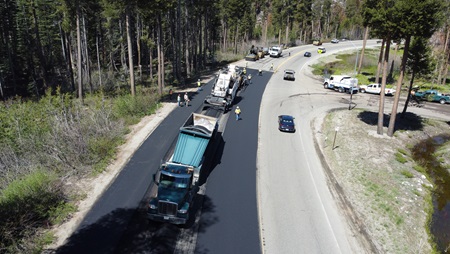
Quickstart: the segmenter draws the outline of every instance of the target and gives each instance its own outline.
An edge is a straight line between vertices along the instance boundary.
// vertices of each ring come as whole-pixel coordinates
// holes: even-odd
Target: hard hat
[[[236,107],[239,108],[239,106]]]

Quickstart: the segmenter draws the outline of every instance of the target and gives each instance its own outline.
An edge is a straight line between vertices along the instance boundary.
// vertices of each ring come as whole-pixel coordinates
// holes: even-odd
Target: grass
[[[402,153],[398,152],[396,153],[395,154],[395,159],[399,162],[403,164],[409,161],[404,157],[404,155]]]
[[[401,174],[408,178],[413,178],[414,176],[410,171],[406,170],[401,170]]]

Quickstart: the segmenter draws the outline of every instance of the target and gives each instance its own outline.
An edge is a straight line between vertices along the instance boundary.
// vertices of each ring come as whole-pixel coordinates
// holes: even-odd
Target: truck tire
[[[440,104],[445,104],[446,103],[445,99],[440,99]]]
[[[341,87],[340,88],[339,86],[338,91],[341,93],[345,92],[345,89]]]
[[[367,91],[365,89],[360,89],[362,90],[359,92],[364,93]]]
[[[324,88],[327,89],[328,89],[328,83],[324,83]]]

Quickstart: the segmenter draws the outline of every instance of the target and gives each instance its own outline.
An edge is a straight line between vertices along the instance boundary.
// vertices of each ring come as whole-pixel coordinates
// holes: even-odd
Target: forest
[[[317,38],[328,41],[334,38],[357,40],[376,38],[382,41],[381,48],[390,48],[392,43],[402,44],[402,64],[396,79],[400,89],[406,75],[422,77],[438,85],[447,86],[449,51],[449,0],[282,0],[244,1],[234,0],[5,0],[0,2],[0,96],[2,103],[0,110],[0,218],[0,253],[37,253],[54,239],[48,229],[63,222],[76,208],[76,202],[84,197],[68,183],[103,172],[114,155],[117,147],[122,143],[129,126],[155,111],[170,88],[185,88],[205,70],[214,70],[223,63],[242,59],[252,46],[269,46],[277,44],[292,46],[308,44]],[[390,50],[381,50],[379,63],[380,79],[386,79],[381,72],[388,64]],[[389,134],[393,133],[395,121],[393,116]]]
[[[0,37],[0,94],[3,99],[15,96],[40,98],[48,88],[55,90],[60,87],[61,91],[74,93],[78,96],[100,90],[113,90],[120,86],[131,86],[131,93],[135,93],[135,85],[158,85],[160,94],[166,83],[181,84],[218,58],[218,54],[224,55],[231,54],[238,55],[248,51],[252,44],[267,46],[273,42],[297,44],[307,43],[313,38],[345,37],[360,40],[364,31],[362,19],[362,0],[337,1],[327,0],[315,1],[311,0],[299,1],[274,0],[270,1],[207,0],[129,1],[103,0],[86,1],[50,0],[6,0],[0,4]]]

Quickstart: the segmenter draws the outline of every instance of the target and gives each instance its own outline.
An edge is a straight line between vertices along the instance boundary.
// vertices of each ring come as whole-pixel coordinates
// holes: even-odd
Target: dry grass
[[[370,121],[363,121],[360,117],[368,112],[341,110],[332,112],[325,118],[322,128],[321,144],[326,159],[336,179],[343,189],[359,218],[365,225],[373,242],[382,253],[431,253],[432,249],[427,232],[427,213],[430,207],[430,189],[423,186],[431,186],[424,174],[417,171],[417,166],[410,156],[408,148],[421,139],[441,133],[443,129],[449,129],[445,123],[435,121],[431,124],[422,126],[424,128],[397,130],[393,138],[383,135],[376,134],[377,126]],[[335,142],[334,150],[332,146],[336,127],[340,127]],[[440,150],[440,154],[449,154],[449,145],[444,152]],[[406,127],[409,123],[403,123]]]

